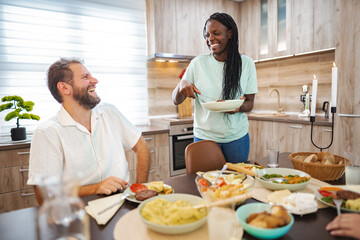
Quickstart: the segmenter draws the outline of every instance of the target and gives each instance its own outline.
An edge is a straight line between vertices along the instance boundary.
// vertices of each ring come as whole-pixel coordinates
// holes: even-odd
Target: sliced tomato
[[[223,177],[219,177],[215,183],[216,184],[214,184],[216,188],[220,188],[221,186],[226,185],[225,179]]]
[[[336,198],[336,195],[334,193],[324,190],[319,190],[319,192],[322,196],[327,197],[332,197]]]
[[[137,183],[133,184],[130,185],[130,190],[135,193],[139,192],[143,190],[148,189],[146,185]]]
[[[198,180],[198,185],[200,185],[202,187],[208,187],[208,182],[204,179],[202,178]]]

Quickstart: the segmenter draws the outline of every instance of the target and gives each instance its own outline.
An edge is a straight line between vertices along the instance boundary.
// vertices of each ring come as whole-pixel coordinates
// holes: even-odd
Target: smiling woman
[[[60,57],[75,57],[84,59],[87,66],[99,81],[96,91],[104,102],[109,102],[115,105],[134,123],[148,123],[146,68],[146,35],[145,0],[124,0],[120,1],[100,0],[82,0],[78,1],[66,0],[61,1],[43,0],[36,1],[28,0],[2,0],[0,4],[0,17],[2,24],[0,31],[0,39],[2,39],[0,46],[0,97],[17,94],[27,98],[33,99],[43,121],[56,113],[58,106],[50,94],[45,83],[46,71],[49,65]],[[0,122],[1,127],[0,132],[7,133],[13,123]],[[34,122],[24,120],[24,125],[30,130],[35,128]]]

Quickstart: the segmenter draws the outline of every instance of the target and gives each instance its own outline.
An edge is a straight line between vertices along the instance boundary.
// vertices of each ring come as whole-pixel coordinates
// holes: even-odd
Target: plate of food
[[[246,174],[254,177],[255,176],[255,172],[258,170],[264,169],[265,168],[261,165],[256,164],[242,163],[235,163],[237,164],[230,163],[226,163],[228,169],[238,171],[236,172],[244,173]]]
[[[215,112],[223,112],[232,111],[240,107],[243,103],[245,99],[236,99],[234,100],[223,100],[213,101],[209,102],[201,103],[202,106],[208,110]]]
[[[128,200],[136,203],[140,203],[145,200],[158,195],[172,194],[174,192],[173,188],[169,185],[165,184],[161,181],[153,181],[153,182],[138,184],[140,183],[135,183],[130,185],[127,189],[125,189],[124,193],[131,194],[126,199]]]
[[[299,170],[292,169],[286,168],[266,168],[261,170],[256,171],[255,177],[260,183],[263,187],[273,190],[277,190],[288,189],[291,191],[296,191],[300,190],[304,188],[308,185],[311,180],[311,176],[308,174]]]
[[[297,192],[291,193],[291,191],[287,189],[283,189],[283,190],[274,191],[267,196],[267,199],[270,204],[281,205],[285,207],[290,213],[297,215],[304,215],[316,212],[318,209],[318,205],[314,194],[308,193]]]
[[[226,171],[219,177],[215,183],[213,183],[213,179],[215,179],[219,171],[210,171],[196,177],[195,182],[199,192],[204,199],[211,202],[234,197],[248,193],[252,188],[255,182],[254,178],[245,174],[236,172]],[[244,199],[234,204],[239,204],[245,201]]]
[[[321,202],[331,207],[336,208],[336,207],[333,201],[334,198],[342,199],[342,201],[341,210],[349,212],[355,212],[360,213],[360,193],[348,190],[345,190],[341,188],[337,187],[322,187],[314,191],[315,197]]]

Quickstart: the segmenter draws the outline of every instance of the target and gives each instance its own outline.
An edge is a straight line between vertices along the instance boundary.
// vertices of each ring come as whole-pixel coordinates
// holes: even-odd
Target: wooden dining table
[[[295,215],[295,222],[289,232],[280,239],[288,240],[301,239],[348,239],[346,238],[337,238],[333,237],[326,231],[325,226],[336,217],[336,209],[330,208],[319,209],[316,213],[301,216]],[[36,239],[36,213],[39,207],[33,207],[0,214],[0,239],[4,240],[27,239],[27,240]],[[138,204],[130,201],[126,201],[119,210],[107,224],[102,226],[98,225],[94,219],[90,218],[90,223],[91,239],[114,239],[113,232],[115,226],[119,219],[127,213],[136,208]],[[200,196],[195,183],[196,174],[173,177],[164,181],[165,183],[171,185],[174,189],[176,193],[185,193]],[[279,167],[284,167],[293,168],[292,164],[288,157],[289,153],[280,153],[279,160]],[[81,198],[85,204],[89,201],[103,197],[105,196],[95,195]],[[330,184],[337,185],[345,184],[344,176],[338,180],[329,182]],[[266,166],[266,158],[260,158],[255,162]],[[249,240],[252,239],[257,239],[244,232],[243,239]],[[258,202],[257,200],[251,199],[247,199],[244,204]]]

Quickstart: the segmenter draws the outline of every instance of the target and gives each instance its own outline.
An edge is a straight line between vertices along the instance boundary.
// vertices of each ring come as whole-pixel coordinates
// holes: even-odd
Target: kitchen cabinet
[[[38,206],[35,195],[33,187],[26,184],[28,177],[28,168],[30,148],[21,148],[17,149],[6,150],[0,151],[0,213],[6,212],[28,207]]]
[[[167,53],[181,55],[195,56],[209,52],[203,37],[203,29],[205,22],[213,12],[225,12],[229,14],[238,22],[239,18],[239,12],[240,4],[238,3],[227,0],[199,0],[195,1],[191,0],[146,0],[148,48],[148,55],[150,56],[156,53]]]
[[[240,52],[254,59],[262,59],[290,55],[335,47],[335,0],[305,0],[301,1],[295,0],[286,0],[286,50],[278,51],[278,37],[277,33],[278,29],[278,0],[268,0],[268,20],[267,24],[268,30],[268,53],[260,54],[261,35],[260,26],[260,22],[261,18],[260,14],[261,0],[241,2],[240,9],[240,26],[239,30],[240,40]]]
[[[160,134],[147,134],[143,136],[147,144],[150,149],[150,166],[149,177],[148,181],[155,181],[162,180],[170,178],[170,169],[169,165],[170,161],[169,158],[170,154],[169,143],[169,133],[162,133]],[[136,155],[131,149],[126,152],[126,157],[129,165],[130,175],[130,182],[135,184],[136,178],[136,166],[137,162]]]
[[[320,151],[316,147],[312,145],[310,135],[311,137],[311,125],[309,124],[290,123],[273,121],[249,120],[250,149],[249,158],[251,160],[266,156],[266,140],[273,139],[279,141],[279,152],[316,152]],[[331,127],[318,125],[313,125],[313,140],[316,145],[321,146],[327,146],[331,140]],[[331,146],[327,151],[333,152],[334,146]]]

